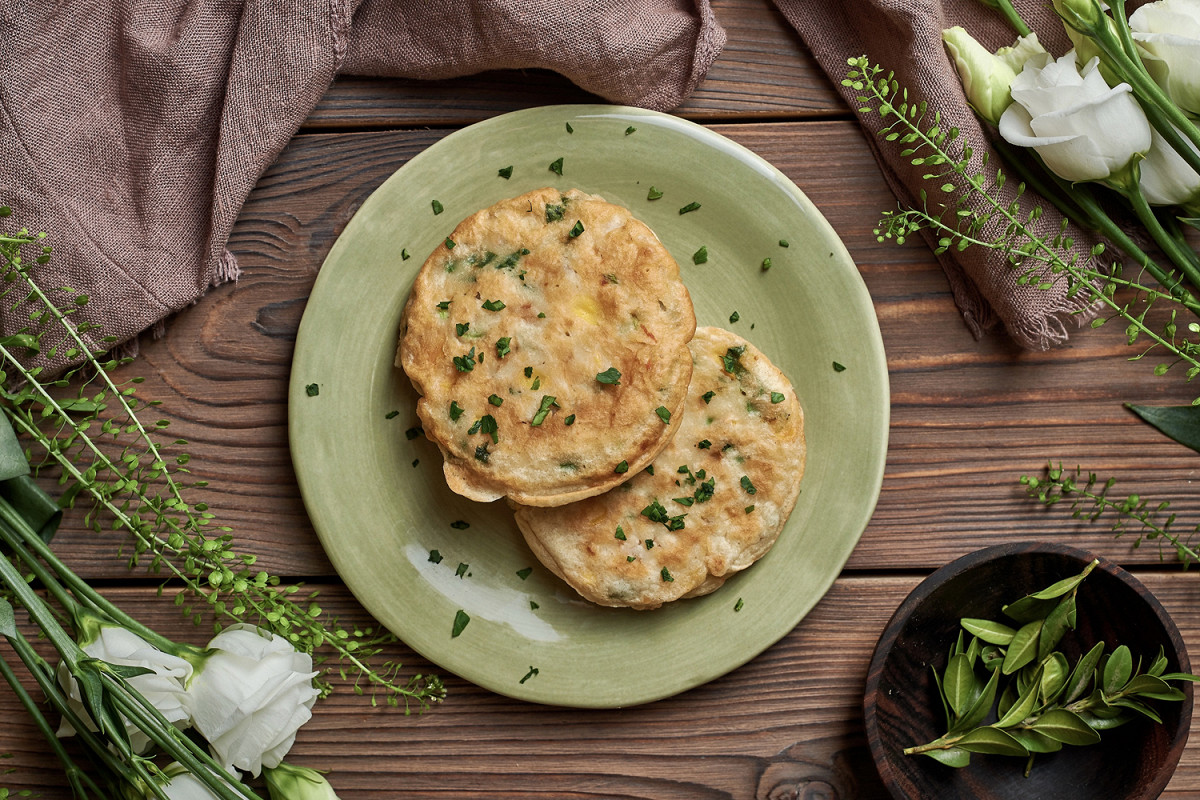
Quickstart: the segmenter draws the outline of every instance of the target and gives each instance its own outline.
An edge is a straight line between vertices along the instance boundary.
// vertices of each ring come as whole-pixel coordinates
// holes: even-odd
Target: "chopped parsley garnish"
[[[619,463],[618,463],[614,469],[614,472],[618,474],[623,474],[628,471],[629,467],[627,460],[623,460]]]
[[[409,253],[406,248],[402,248],[401,255],[402,260],[407,260],[411,257]]]
[[[399,415],[399,410],[394,410],[389,412],[385,415],[385,419],[389,420],[394,418]]]
[[[460,609],[456,612],[451,633],[452,638],[458,637],[466,627],[470,621],[470,616],[464,611]]]
[[[701,246],[693,255],[692,259],[694,264],[699,265],[707,262],[708,258],[708,252],[706,246]]]
[[[470,528],[469,523],[463,520],[457,520],[450,523],[450,527],[454,529],[460,530],[464,530]]]
[[[635,126],[629,126],[625,131],[625,135],[627,136],[632,134],[633,133],[637,130]]]
[[[728,321],[732,324],[738,322],[740,318],[740,314],[735,310],[731,314]]]
[[[700,484],[693,496],[696,502],[703,503],[711,499],[715,492],[715,478],[709,478]]]
[[[517,571],[516,574],[521,580],[526,580],[533,571],[533,567],[526,567]]]
[[[496,345],[497,357],[502,358],[511,352],[511,337],[502,337],[497,340]]]
[[[646,550],[650,550],[654,547],[655,543],[653,539],[645,539],[644,544]]]
[[[536,601],[530,600],[530,609],[532,610],[536,610],[541,607],[540,606]]]
[[[663,196],[663,192],[659,190],[653,186],[651,186],[648,192],[647,199],[651,201],[659,199]]]
[[[701,204],[693,201],[679,209],[679,214],[681,215],[697,210],[701,208]]]
[[[585,229],[581,221],[582,220],[577,220],[575,224],[569,232],[569,238],[576,238],[582,234]]]
[[[533,417],[530,424],[537,427],[543,423],[551,408],[556,402],[556,397],[549,395],[543,395],[538,410]]]
[[[542,319],[543,319],[547,316],[544,312],[540,312],[537,314],[537,318]]]
[[[565,417],[563,421],[564,425],[569,426],[573,425],[576,418],[576,414],[572,414]]]
[[[423,434],[423,429],[417,425],[406,430],[405,433],[406,439],[410,441],[417,438]]]
[[[415,468],[417,467],[419,463],[419,459],[414,459],[412,462],[412,467]]]
[[[630,555],[626,558],[627,562],[632,562],[636,560],[636,556]]]
[[[715,395],[715,392],[710,390],[702,395],[702,398],[705,404],[710,404],[711,400]]]
[[[540,388],[540,375],[534,379],[534,380],[531,386],[531,390],[536,390]]]
[[[491,436],[493,443],[498,443],[498,427],[495,419],[491,414],[482,416],[479,421],[481,433]]]
[[[666,582],[672,582],[675,580],[665,565],[661,570],[660,574],[663,581]]]
[[[618,384],[621,374],[619,370],[611,366],[604,371],[596,374],[595,380],[603,384],[614,385]]]
[[[777,404],[782,402],[786,399],[784,394],[777,392],[771,392],[770,396],[770,400],[772,404]]]
[[[618,525],[614,535],[617,540],[626,541],[627,537],[624,531],[622,526]]]
[[[305,392],[308,397],[314,397],[319,395],[319,384],[313,383],[309,384],[305,387]]]
[[[457,421],[462,416],[465,411],[465,409],[458,405],[456,401],[452,401],[449,410],[449,414],[451,421]]]
[[[662,523],[666,523],[668,516],[665,508],[655,499],[651,504],[644,508],[640,513],[652,521]]]
[[[444,241],[445,246],[449,249],[453,249],[457,244],[450,237],[446,237]]]
[[[654,465],[652,464],[645,468],[644,472],[652,477],[654,474]]]
[[[572,134],[574,130],[572,126],[569,122],[566,122],[565,125],[566,132],[569,134]]]
[[[453,357],[453,362],[456,368],[461,372],[469,372],[473,370],[475,365],[475,348],[472,346],[466,355]]]
[[[520,679],[519,683],[524,684],[529,679],[538,675],[539,671],[537,667],[530,666],[528,672]],[[531,602],[531,607],[536,608],[537,606]]]
[[[452,301],[446,300],[447,301],[442,301],[436,304],[436,308],[440,310],[448,310]]]
[[[561,220],[566,211],[565,206],[561,205],[555,205],[547,204],[545,207],[545,220],[547,224]]]
[[[682,505],[689,507],[693,505],[695,501],[693,497],[682,497],[678,498],[674,498],[673,501]]]
[[[697,447],[700,449],[707,449],[711,448],[712,443],[709,439],[704,439],[697,443]]]
[[[434,215],[438,215],[442,213],[444,209],[442,203],[435,199],[431,201],[432,210]]]
[[[746,514],[748,514],[752,513],[755,509],[755,505],[751,504],[753,505],[746,506],[744,510]]]
[[[488,401],[491,405],[499,407],[503,404],[504,400],[503,398],[495,394],[491,394],[488,399]]]
[[[785,239],[780,239],[779,242],[779,246],[785,248],[789,247],[790,246],[789,242]]]
[[[845,371],[846,367],[838,362],[834,361],[833,364],[833,368],[836,372],[840,372]]]
[[[488,443],[484,441],[484,443],[476,447],[474,454],[475,459],[483,463],[488,463],[490,456],[488,448]]]
[[[443,557],[437,549],[433,549],[429,551],[428,561],[436,564],[441,562]]]
[[[505,167],[498,170],[498,176],[506,179],[510,179],[513,173],[513,166],[509,166]]]
[[[456,335],[461,337],[468,331],[470,323],[456,323]]]
[[[764,258],[761,264],[761,270],[766,271],[770,269],[772,265],[771,258],[767,257],[769,258]]]
[[[756,489],[748,476],[743,475],[740,480],[740,484],[742,487],[748,494],[752,495],[756,494]]]
[[[500,300],[487,300],[482,303],[482,308],[491,311],[499,311],[505,308],[506,304]]]
[[[664,424],[669,424],[671,417],[671,412],[664,406],[660,406],[654,411]]]
[[[563,157],[559,157],[549,165],[549,170],[560,176],[563,176],[563,164],[564,160]]]
[[[739,597],[736,602],[733,608],[734,612],[740,612],[744,606],[743,598]]]
[[[533,370],[532,366],[526,366],[524,369],[524,376],[531,379]]]
[[[736,375],[745,372],[745,368],[740,364],[740,357],[745,353],[745,345],[741,346],[728,348],[726,354],[722,358],[724,369],[731,374]]]

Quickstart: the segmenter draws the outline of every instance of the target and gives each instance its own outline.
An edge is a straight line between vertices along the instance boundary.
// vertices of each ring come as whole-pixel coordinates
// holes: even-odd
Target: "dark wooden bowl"
[[[1095,557],[1090,553],[1056,544],[1022,543],[986,548],[959,559],[936,571],[913,591],[894,614],[879,641],[870,666],[864,702],[865,722],[870,748],[880,775],[893,797],[904,800],[1099,800],[1152,800],[1160,795],[1175,769],[1188,736],[1192,709],[1192,684],[1181,684],[1187,698],[1181,702],[1153,702],[1164,724],[1141,718],[1102,733],[1100,743],[1036,756],[1030,777],[1024,777],[1025,758],[973,754],[970,765],[960,769],[945,766],[926,756],[905,756],[902,749],[929,741],[944,733],[944,716],[931,669],[943,670],[962,617],[1001,618],[1001,606],[1081,571]],[[1123,643],[1148,664],[1162,647],[1171,664],[1167,671],[1192,671],[1180,632],[1154,596],[1132,574],[1101,558],[1099,566],[1083,581],[1078,594],[1078,627],[1066,634],[1059,648],[1072,662],[1101,638],[1112,648]]]

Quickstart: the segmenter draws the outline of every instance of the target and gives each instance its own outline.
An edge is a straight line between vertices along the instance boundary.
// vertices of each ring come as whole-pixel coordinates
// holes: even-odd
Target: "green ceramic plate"
[[[538,702],[583,707],[619,707],[655,700],[696,686],[742,665],[790,631],[828,590],[866,526],[878,496],[886,454],[889,402],[885,357],[870,298],[847,251],[820,213],[787,177],[750,151],[700,126],[668,115],[620,106],[549,106],[502,115],[456,132],[410,160],[369,197],[333,246],[320,272],[299,330],[290,384],[290,445],[297,477],[311,520],[337,571],[364,607],[415,650],[444,669],[501,694]],[[753,342],[792,379],[806,413],[808,464],[797,506],[773,551],[712,595],[645,612],[591,606],[534,561],[504,503],[478,504],[456,496],[445,487],[437,447],[405,432],[416,424],[415,394],[393,359],[400,315],[414,275],[425,258],[462,218],[501,199],[546,185],[581,189],[626,206],[652,227],[679,261],[701,325],[725,325]],[[460,609],[471,619],[459,636],[451,634]],[[695,266],[692,255],[705,245],[708,262]],[[436,198],[446,210],[434,216],[430,204]],[[661,190],[662,198],[648,201],[650,187]],[[562,157],[561,177],[548,167]],[[511,179],[496,173],[512,165]]]

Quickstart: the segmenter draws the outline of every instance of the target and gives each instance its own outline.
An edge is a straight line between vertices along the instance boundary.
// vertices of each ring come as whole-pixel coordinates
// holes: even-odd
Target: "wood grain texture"
[[[480,798],[607,798],[764,800],[791,797],[823,797],[832,800],[881,800],[887,797],[869,756],[862,724],[862,692],[874,646],[894,610],[920,580],[915,576],[842,577],[799,627],[747,665],[711,683],[675,697],[635,708],[581,711],[511,701],[447,675],[448,699],[421,715],[371,705],[342,686],[318,705],[314,719],[303,728],[288,761],[331,771],[333,785],[343,800],[439,798],[449,796]],[[37,789],[46,800],[66,799],[60,773],[7,692],[0,693],[0,751],[15,755],[7,764],[17,770],[0,779],[0,786]],[[1177,622],[1187,640],[1200,641],[1200,589],[1195,575],[1176,572],[1141,576]],[[183,620],[169,600],[155,598],[148,589],[120,588],[105,593],[120,605],[138,609],[142,621],[175,638],[203,645],[207,635]],[[1164,798],[1185,798],[1200,795],[1200,740],[1191,740]],[[341,586],[320,586],[325,610],[352,623],[366,618]],[[429,670],[430,666],[398,644],[386,655],[401,659],[410,671]]]
[[[715,0],[712,4],[718,21],[728,32],[728,44],[696,91],[672,113],[699,120],[786,118],[815,118],[849,114],[848,109],[800,39],[769,0]],[[347,75],[338,77],[304,124],[307,129],[335,129],[463,125],[509,111],[552,103],[587,103],[600,101],[562,76],[545,70],[506,70],[447,80],[382,79]]]

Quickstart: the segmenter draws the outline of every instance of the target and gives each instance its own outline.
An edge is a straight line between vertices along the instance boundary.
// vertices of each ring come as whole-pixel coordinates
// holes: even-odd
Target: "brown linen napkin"
[[[238,265],[225,246],[236,217],[258,178],[286,145],[338,73],[439,79],[494,68],[535,67],[557,70],[587,90],[615,102],[665,110],[680,103],[700,81],[726,41],[706,0],[478,0],[444,3],[421,0],[293,0],[281,3],[246,0],[95,0],[66,3],[0,3],[0,205],[11,205],[18,224],[48,233],[56,254],[40,273],[42,287],[69,285],[91,296],[82,319],[102,325],[95,335],[124,341],[200,297],[212,285],[236,277]],[[0,331],[13,333],[25,320],[7,309],[0,311]]]
[[[863,55],[895,73],[899,83],[943,113],[943,129],[956,126],[976,151],[976,163],[980,162],[987,136],[968,106],[955,69],[942,44],[941,30],[959,24],[990,50],[1014,43],[1016,36],[1000,16],[976,0],[841,0],[827,3],[802,0],[775,0],[776,5],[802,36],[816,58],[852,108],[858,108],[853,88],[842,87],[849,57]],[[939,258],[967,324],[977,336],[1000,323],[1022,347],[1041,350],[1065,340],[1068,330],[1093,317],[1079,296],[1069,297],[1063,284],[1047,290],[1017,284],[1019,273],[995,253],[977,247],[961,252],[945,252]],[[916,206],[921,188],[936,191],[922,176],[928,169],[913,166],[898,154],[904,145],[887,143],[875,134],[882,125],[877,115],[860,115],[864,131],[888,182],[903,206]],[[1047,50],[1060,56],[1072,47],[1061,23],[1048,0],[1015,0],[1014,5]],[[1027,193],[1022,206],[1028,211],[1036,202],[1044,207],[1043,229],[1055,233],[1062,218],[1052,206]],[[1085,258],[1095,240],[1076,230],[1077,251]],[[1016,180],[1005,187],[1005,201],[1012,200]],[[989,161],[993,169],[1002,163],[992,151]]]

